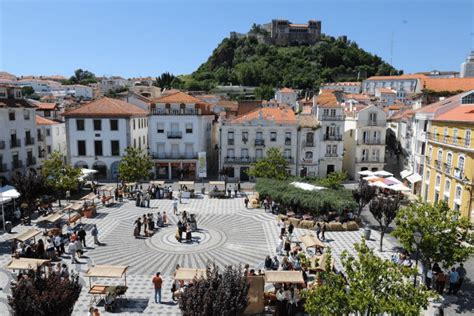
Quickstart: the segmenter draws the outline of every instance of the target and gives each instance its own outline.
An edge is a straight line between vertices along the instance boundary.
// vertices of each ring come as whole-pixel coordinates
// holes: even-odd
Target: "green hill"
[[[187,88],[208,90],[217,84],[224,85],[231,83],[235,85],[257,86],[264,90],[270,87],[281,87],[286,86],[301,89],[317,89],[322,82],[349,81],[361,80],[370,76],[395,74],[400,73],[379,57],[363,50],[354,42],[337,39],[323,35],[321,41],[311,46],[292,46],[280,47],[259,43],[254,37],[236,38],[225,38],[213,52],[206,62],[199,67],[195,72],[183,79]]]

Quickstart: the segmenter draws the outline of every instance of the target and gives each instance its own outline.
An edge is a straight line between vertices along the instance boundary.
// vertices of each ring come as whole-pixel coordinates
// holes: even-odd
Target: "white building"
[[[36,118],[37,131],[36,135],[37,141],[38,163],[41,165],[44,160],[48,158],[53,151],[57,151],[61,153],[64,157],[67,157],[66,130],[65,123],[51,120],[40,116],[36,114]]]
[[[116,99],[103,97],[94,101],[64,113],[66,124],[68,162],[75,167],[97,169],[99,178],[115,179],[118,175],[118,165],[128,146],[146,150],[148,146],[148,112],[132,104]]]
[[[177,92],[160,97],[157,99],[152,100],[149,121],[149,140],[150,152],[155,163],[155,177],[161,179],[195,179],[199,177],[197,165],[198,161],[198,152],[207,152],[214,150],[211,146],[211,142],[212,122],[215,116],[210,110],[210,105],[198,99],[183,92]]]
[[[332,90],[343,91],[344,93],[359,94],[361,91],[361,83],[359,82],[336,82],[332,83],[323,83],[320,85],[320,89],[323,90]]]
[[[284,88],[276,91],[275,96],[275,100],[279,103],[287,104],[293,107],[293,109],[296,105],[297,97],[298,95],[296,91],[290,88]]]
[[[243,181],[248,181],[249,177],[247,173],[250,168],[250,164],[264,157],[268,149],[275,147],[281,149],[285,158],[289,163],[287,172],[292,175],[296,174],[295,158],[297,154],[297,124],[295,115],[292,109],[287,107],[279,108],[264,107],[257,109],[231,120],[223,120],[219,129],[219,170],[225,168],[229,168],[231,178],[237,178]]]
[[[375,171],[384,170],[385,160],[386,119],[386,113],[380,108],[374,105],[366,106],[356,107],[346,112],[346,118],[344,132],[344,170],[346,170],[351,178],[358,179],[358,172],[365,170]]]
[[[59,87],[59,88],[52,91],[53,95],[58,95],[59,97],[70,96],[78,98],[81,98],[85,100],[92,100],[94,97],[93,88],[91,87],[78,84],[74,85],[63,85]]]
[[[35,170],[37,153],[35,139],[36,128],[35,113],[35,106],[22,98],[21,88],[9,86],[0,86],[0,124],[2,132],[0,136],[0,179],[10,179],[15,172],[25,173],[27,169]]]
[[[297,151],[296,164],[297,174],[302,177],[308,176],[313,177],[320,176],[319,162],[326,156],[321,156],[322,152],[320,149],[322,144],[322,130],[315,114],[313,113],[299,114],[297,118],[298,125],[297,144],[298,146]]]
[[[400,98],[404,98],[408,95],[421,92],[423,88],[423,80],[426,76],[419,74],[415,74],[411,75],[391,76],[376,76],[370,77],[362,82],[362,92],[371,94],[375,95],[377,88],[388,88],[397,91],[397,93],[400,93]]]
[[[466,59],[466,61],[461,64],[461,72],[460,77],[465,78],[470,77],[474,77],[474,51],[471,51],[471,53]]]
[[[22,86],[28,86],[32,87],[36,94],[40,95],[40,96],[49,94],[54,90],[58,89],[62,86],[60,82],[50,80],[32,79],[23,79],[16,81],[15,85]]]
[[[385,106],[389,106],[394,104],[397,99],[397,92],[389,88],[376,88],[375,92],[375,96],[378,98],[381,105]]]
[[[115,90],[126,87],[128,87],[131,85],[130,81],[121,77],[117,76],[113,76],[108,78],[106,77],[102,78],[102,79],[99,84],[99,89],[101,94],[104,94],[110,91]]]
[[[330,90],[322,90],[320,95],[317,96],[315,102],[316,102],[314,111],[321,127],[319,143],[320,141],[319,152],[319,177],[326,177],[328,173],[342,171],[343,153],[343,142],[344,122],[345,118],[343,106],[342,106],[338,96],[338,92]]]

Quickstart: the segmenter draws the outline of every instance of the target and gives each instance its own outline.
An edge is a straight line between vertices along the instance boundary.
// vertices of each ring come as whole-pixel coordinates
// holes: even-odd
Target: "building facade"
[[[320,40],[321,34],[321,21],[311,20],[306,24],[294,24],[287,20],[274,19],[271,23],[270,38],[265,38],[265,40],[274,44],[284,46],[294,44],[305,44],[312,45],[316,43]]]
[[[36,114],[36,120],[37,130],[36,135],[37,143],[38,163],[40,166],[45,159],[49,158],[50,154],[55,151],[59,152],[62,156],[67,157],[66,130],[64,122],[59,122],[44,118]]]
[[[351,113],[347,113],[346,117],[344,135],[344,147],[345,151],[344,158],[344,170],[346,170],[351,178],[358,179],[358,172],[366,170],[375,171],[384,170],[385,160],[386,119],[386,113],[379,107],[372,105],[355,110]]]
[[[116,99],[103,97],[94,101],[64,113],[66,119],[67,151],[68,162],[75,167],[94,169],[98,170],[97,177],[105,179],[116,179],[118,175],[118,166],[122,157],[126,152],[126,147],[134,147],[146,151],[148,147],[148,112],[141,109],[132,104]]]
[[[436,203],[442,200],[446,202],[450,208],[460,211],[461,215],[473,222],[474,217],[472,205],[472,195],[474,172],[474,146],[473,142],[474,120],[474,91],[451,97],[452,106],[441,111],[432,119],[430,128],[426,135],[427,141],[427,146],[422,196],[425,201],[432,203]]]
[[[0,124],[3,132],[0,136],[0,179],[7,180],[11,180],[12,176],[17,172],[24,173],[28,170],[36,171],[37,163],[37,151],[35,135],[36,133],[35,108],[32,104],[22,98],[21,88],[4,85],[0,87]]]
[[[320,89],[323,90],[335,90],[342,91],[345,93],[355,94],[359,94],[361,91],[361,83],[359,82],[335,82],[333,83],[323,83],[320,85]]]
[[[298,95],[296,91],[292,89],[286,87],[276,91],[275,96],[275,100],[279,103],[281,103],[289,105],[293,107],[295,107],[297,102],[297,97]]]
[[[285,107],[272,108],[267,107],[257,109],[231,120],[221,122],[219,129],[219,170],[226,168],[230,171],[228,177],[246,181],[250,179],[248,173],[251,164],[266,156],[267,149],[279,147],[288,163],[288,167],[287,172],[292,175],[296,174],[295,158],[297,154],[297,123],[294,113],[291,108]]]
[[[198,99],[183,92],[177,92],[152,100],[149,121],[149,130],[150,150],[155,166],[155,177],[159,179],[195,179],[199,178],[198,169],[198,153],[214,150],[211,146],[211,134],[213,125],[214,115],[210,110],[210,105]]]

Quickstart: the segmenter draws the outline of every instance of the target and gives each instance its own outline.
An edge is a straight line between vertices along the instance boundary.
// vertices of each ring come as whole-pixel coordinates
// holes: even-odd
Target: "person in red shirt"
[[[162,303],[161,298],[161,294],[162,282],[163,282],[161,277],[160,276],[160,272],[157,272],[155,277],[153,277],[152,282],[154,284],[155,294],[155,303]],[[158,297],[159,299],[156,298]]]

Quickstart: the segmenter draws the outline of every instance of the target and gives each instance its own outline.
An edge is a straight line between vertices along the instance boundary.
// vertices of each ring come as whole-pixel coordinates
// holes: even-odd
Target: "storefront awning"
[[[414,172],[407,170],[402,170],[404,171],[400,172],[401,178],[403,179],[407,177]]]
[[[422,180],[421,174],[420,176],[418,173],[413,173],[413,174],[405,178],[409,181],[409,182],[413,184]]]

